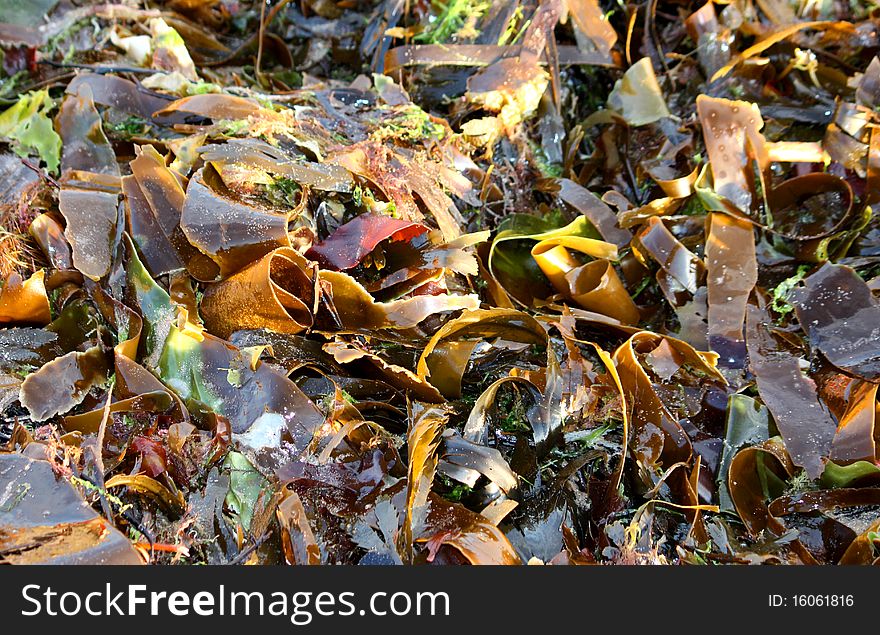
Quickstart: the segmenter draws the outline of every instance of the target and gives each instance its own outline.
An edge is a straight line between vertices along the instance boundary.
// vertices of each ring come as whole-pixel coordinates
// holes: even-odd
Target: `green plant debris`
[[[13,149],[19,156],[26,157],[30,154],[37,154],[51,172],[57,171],[60,161],[62,140],[54,129],[48,114],[55,106],[55,102],[49,95],[48,90],[44,89],[22,95],[15,104],[0,114],[0,138],[11,141]]]
[[[807,264],[799,266],[796,274],[780,282],[772,291],[772,297],[771,306],[776,313],[782,316],[789,315],[795,308],[790,304],[789,299],[791,291],[799,285],[803,280],[810,268]]]
[[[477,22],[489,8],[490,3],[480,0],[436,0],[431,4],[436,14],[423,31],[415,36],[414,41],[433,44],[450,42],[454,37],[474,37],[479,34],[475,26]]]

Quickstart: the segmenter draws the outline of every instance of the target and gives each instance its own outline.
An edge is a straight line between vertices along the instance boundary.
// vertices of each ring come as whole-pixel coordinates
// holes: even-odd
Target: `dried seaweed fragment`
[[[615,85],[608,98],[608,106],[619,113],[630,126],[642,126],[653,123],[671,115],[667,106],[655,74],[650,58],[644,57],[630,67],[623,76]]]

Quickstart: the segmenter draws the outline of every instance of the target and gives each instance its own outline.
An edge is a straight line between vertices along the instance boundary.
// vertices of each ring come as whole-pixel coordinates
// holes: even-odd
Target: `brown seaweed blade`
[[[302,502],[295,490],[285,490],[285,497],[275,510],[283,533],[282,542],[288,564],[303,564],[314,565],[321,564],[320,549],[310,525]]]
[[[787,25],[773,31],[745,50],[728,64],[721,68],[712,76],[711,81],[715,81],[721,78],[727,74],[739,64],[762,52],[777,43],[804,29],[813,28],[824,25],[829,23],[816,21],[814,22],[799,22],[791,25]]]
[[[66,188],[61,191],[59,198],[59,208],[66,221],[65,235],[71,246],[74,267],[87,276],[95,280],[102,278],[110,269],[112,244],[116,231],[118,215],[118,196],[113,193],[72,188]]]
[[[750,223],[721,213],[713,213],[708,216],[709,228],[706,244],[706,256],[708,299],[708,343],[712,349],[720,354],[723,365],[739,369],[744,365],[746,347],[743,332],[747,302],[758,277],[753,227]]]
[[[289,244],[287,233],[287,215],[268,209],[264,209],[235,200],[215,188],[221,185],[215,175],[202,169],[190,179],[180,217],[180,226],[190,243],[217,264],[220,278],[228,276],[276,248]]]
[[[166,106],[170,102],[151,92],[139,87],[133,82],[114,75],[100,75],[92,73],[80,73],[68,85],[66,92],[73,95],[79,94],[84,87],[88,87],[95,103],[114,108],[126,113],[147,119],[151,117],[154,112]]]
[[[628,325],[637,324],[640,318],[638,310],[611,263],[606,260],[596,260],[577,267],[563,246],[552,246],[552,241],[544,241],[532,249],[532,255],[538,263],[542,270],[560,293],[583,308],[608,316]]]
[[[299,333],[313,325],[312,308],[314,304],[314,285],[307,262],[298,252],[288,248],[282,248],[273,252],[222,283],[209,286],[200,306],[209,331],[221,337],[229,337],[233,331],[250,328],[264,328],[281,333]]]
[[[632,126],[642,126],[657,122],[670,116],[663,94],[656,77],[650,58],[645,57],[633,64],[618,82],[608,97],[608,106],[618,112],[627,123]]]
[[[503,337],[510,340],[539,344],[544,344],[547,340],[546,333],[538,322],[530,315],[513,309],[496,309],[488,310],[478,309],[466,312],[457,318],[448,322],[435,333],[425,347],[418,360],[416,372],[420,378],[430,379],[434,369],[439,362],[438,358],[443,356],[442,349],[437,350],[443,342],[453,339],[458,340],[476,339],[490,337]]]
[[[26,323],[47,324],[51,319],[51,310],[45,284],[45,272],[41,270],[31,275],[27,280],[23,280],[20,274],[12,273],[6,280],[0,290],[0,324],[15,323]]]
[[[96,281],[108,273],[118,218],[118,201],[117,196],[119,169],[113,149],[104,133],[101,118],[95,107],[90,87],[83,84],[76,94],[67,94],[55,122],[63,142],[63,151],[61,165],[64,177],[70,185],[62,187],[59,197],[59,210],[66,220],[65,236],[70,244],[74,267]]]
[[[28,228],[28,232],[39,245],[53,267],[57,269],[73,269],[71,249],[69,244],[63,234],[63,228],[51,215],[43,213],[36,217]]]
[[[861,564],[865,565],[870,564],[877,565],[880,560],[876,555],[877,543],[877,534],[880,529],[880,520],[877,520],[851,542],[848,548],[839,561],[838,564],[852,565]]]
[[[794,291],[793,296],[799,322],[808,334],[812,345],[821,352],[831,363],[845,371],[869,381],[880,379],[880,308],[875,301],[867,284],[849,267],[827,263],[812,275],[805,279],[805,287]]]
[[[181,218],[186,196],[185,191],[186,181],[166,166],[164,159],[152,145],[136,147],[136,157],[130,164],[132,175],[122,178],[123,190],[126,197],[127,220],[130,233],[142,252],[144,260],[153,275],[161,275],[186,267],[195,278],[212,279],[217,275],[217,266],[191,246],[181,228]]]
[[[788,454],[778,439],[771,439],[761,444],[743,449],[734,456],[730,466],[728,485],[737,512],[751,535],[757,536],[766,529],[780,536],[785,529],[783,524],[769,512],[767,496],[758,471],[758,461],[778,480],[786,480],[794,473],[794,467]]]
[[[207,334],[196,334],[173,329],[166,341],[159,365],[160,376],[186,403],[198,409],[215,411],[227,418],[234,433],[242,434],[254,426],[282,423],[291,435],[297,451],[306,448],[324,421],[323,416],[299,388],[282,373],[258,361],[254,368],[250,359],[238,349],[224,341]]]
[[[831,490],[823,490],[783,496],[776,499],[769,505],[768,510],[774,515],[778,517],[796,513],[807,513],[864,506],[880,505],[880,488],[842,488]]]
[[[875,437],[877,384],[869,382],[855,382],[850,388],[850,398],[845,412],[840,418],[831,449],[830,460],[840,465],[861,461],[874,462],[877,457]]]
[[[766,166],[764,138],[760,131],[763,126],[763,120],[757,105],[748,102],[727,100],[700,95],[696,99],[697,109],[710,162],[714,184],[714,190],[740,210],[748,213],[756,203],[753,171],[749,170],[749,160],[755,160],[762,171]]]
[[[184,265],[170,241],[155,217],[149,201],[145,196],[135,176],[130,175],[122,178],[122,185],[125,201],[127,228],[133,240],[140,248],[143,253],[143,259],[151,273],[156,276],[164,275],[173,271],[183,269]]]
[[[407,436],[408,462],[407,485],[403,531],[401,535],[402,549],[409,562],[413,561],[413,537],[420,531],[426,515],[429,494],[436,474],[438,460],[437,451],[441,435],[448,419],[448,414],[439,407],[426,406],[416,403],[411,406],[411,424]]]
[[[237,163],[264,170],[272,174],[289,177],[302,186],[308,186],[318,190],[347,192],[352,188],[351,174],[344,168],[332,163],[318,163],[296,160],[281,149],[257,139],[246,139],[230,139],[227,143],[220,145],[210,145],[199,148],[199,154],[205,162]]]
[[[449,66],[480,67],[485,66],[505,56],[516,55],[521,52],[522,47],[518,45],[501,46],[484,44],[434,45],[412,45],[398,46],[386,52],[384,60],[385,73],[391,75],[402,68],[410,66]],[[614,66],[615,62],[609,61],[607,55],[594,51],[584,51],[575,46],[563,45],[557,47],[559,65],[583,65]]]
[[[701,260],[683,245],[665,226],[661,219],[657,217],[651,217],[638,235],[638,244],[654,258],[665,272],[674,279],[691,294],[695,294],[705,274],[705,266]]]
[[[756,377],[758,392],[773,416],[776,424],[785,441],[785,446],[794,464],[805,469],[810,478],[818,478],[824,469],[824,464],[829,454],[836,427],[827,410],[818,400],[815,383],[803,375],[798,358],[783,349],[776,341],[768,328],[770,322],[765,312],[754,306],[749,306],[747,314],[747,336],[750,368]]]
[[[639,355],[651,352],[664,343],[669,345],[695,368],[723,383],[724,379],[715,366],[718,357],[711,353],[701,353],[679,340],[644,331],[632,336],[615,351],[613,358],[629,411],[629,421],[633,428],[632,437],[636,445],[634,451],[639,460],[647,467],[654,469],[658,467],[669,467],[676,462],[689,460],[692,452],[692,443],[684,430],[656,393],[649,377],[639,360]]]
[[[28,409],[34,421],[43,421],[56,415],[65,413],[83,401],[92,387],[105,381],[107,368],[104,352],[98,347],[93,347],[84,352],[74,351],[55,359],[28,376],[21,386],[19,399],[23,406]]]
[[[83,84],[76,94],[67,94],[55,123],[63,141],[62,163],[62,171],[79,170],[116,176],[120,174],[115,154],[103,130],[101,118],[94,105],[91,90],[87,84]]]
[[[443,397],[434,386],[408,369],[390,362],[380,356],[356,346],[337,341],[325,344],[322,348],[326,352],[332,354],[335,361],[341,364],[356,364],[362,361],[369,362],[376,370],[378,375],[390,384],[397,387],[423,402],[428,403],[440,403],[444,401]]]
[[[429,496],[429,508],[427,523],[433,533],[417,540],[437,549],[441,545],[448,545],[459,551],[472,565],[516,565],[522,563],[507,537],[492,523],[486,518],[458,504],[451,503],[432,492]]]
[[[559,198],[585,216],[599,232],[604,240],[614,244],[621,248],[628,244],[632,237],[631,233],[618,225],[616,216],[612,209],[590,191],[571,180],[562,178],[558,180],[559,188]]]
[[[605,16],[597,0],[566,0],[567,9],[571,18],[580,34],[586,37],[590,43],[582,47],[589,51],[593,50],[609,63],[613,63],[612,50],[618,38],[617,34]]]
[[[448,430],[443,434],[442,457],[439,469],[442,473],[445,466],[453,466],[453,469],[469,472],[474,480],[470,484],[476,481],[481,474],[494,483],[506,494],[512,493],[518,487],[518,478],[500,452],[496,449],[469,441],[455,431]]]
[[[814,172],[786,180],[768,193],[768,202],[773,220],[772,231],[780,234],[791,240],[800,241],[815,241],[841,231],[851,221],[854,210],[854,197],[851,187],[844,179],[828,173]]]
[[[0,480],[13,495],[14,504],[0,506],[0,562],[15,564],[70,564],[93,565],[124,564],[131,565],[142,564],[141,558],[126,537],[105,519],[92,510],[70,483],[55,474],[52,464],[47,461],[34,460],[19,454],[0,454]]]
[[[153,114],[157,117],[166,117],[175,113],[182,112],[209,118],[216,121],[223,120],[233,120],[246,119],[250,116],[258,114],[261,110],[261,106],[252,100],[225,94],[202,94],[183,98],[169,104],[165,104]]]

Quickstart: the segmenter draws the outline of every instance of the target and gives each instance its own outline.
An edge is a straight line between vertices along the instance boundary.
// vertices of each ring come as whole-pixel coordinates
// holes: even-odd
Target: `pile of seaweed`
[[[626,1],[588,0],[370,0],[98,2],[0,0],[0,562],[511,564],[875,563],[880,559],[880,429],[876,422],[880,353],[880,226],[872,208],[880,199],[880,9],[841,0]]]

